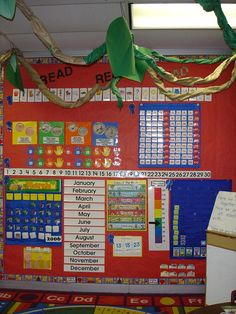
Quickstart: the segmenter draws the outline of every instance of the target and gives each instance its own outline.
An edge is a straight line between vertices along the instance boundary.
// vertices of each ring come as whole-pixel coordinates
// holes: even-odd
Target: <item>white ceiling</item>
[[[26,3],[40,20],[64,53],[70,55],[86,55],[91,51],[105,42],[106,32],[111,22],[118,17],[124,15],[128,20],[128,3],[149,2],[157,2],[159,1],[120,0],[47,0],[25,0]],[[230,50],[224,41],[222,30],[133,30],[135,44],[156,50],[165,55],[192,54],[231,54]],[[17,48],[23,51],[25,57],[40,56],[51,56],[46,48],[32,31],[31,24],[25,17],[17,7],[13,21],[6,20],[0,15],[0,31],[7,35]],[[8,41],[2,36],[0,36],[0,54],[11,48]],[[194,2],[194,0],[182,0],[181,2]],[[161,2],[173,2],[173,0],[162,0]],[[235,3],[236,1],[229,0],[220,2],[231,2]]]

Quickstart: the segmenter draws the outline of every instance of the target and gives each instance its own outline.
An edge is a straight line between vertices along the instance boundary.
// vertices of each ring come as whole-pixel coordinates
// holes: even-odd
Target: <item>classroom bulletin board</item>
[[[97,92],[89,102],[78,108],[66,109],[49,102],[36,87],[22,68],[24,92],[15,89],[5,79],[4,90],[4,225],[3,268],[2,279],[33,280],[48,282],[71,282],[107,284],[205,285],[206,230],[218,191],[236,191],[235,139],[236,129],[235,85],[221,93],[197,97],[181,102],[174,102],[162,95],[147,75],[141,84],[123,78],[118,84],[123,100],[123,109],[118,109],[114,95],[108,90]],[[37,64],[33,65],[50,90],[67,101],[74,101],[81,97],[96,83],[104,85],[113,77],[108,64],[98,63],[88,67],[59,64]],[[205,76],[212,71],[215,65],[197,65],[187,64],[184,69],[188,76]],[[184,65],[173,63],[162,63],[168,71],[182,74]],[[230,74],[230,67],[217,83],[222,83]],[[169,85],[176,94],[182,91],[180,87]]]

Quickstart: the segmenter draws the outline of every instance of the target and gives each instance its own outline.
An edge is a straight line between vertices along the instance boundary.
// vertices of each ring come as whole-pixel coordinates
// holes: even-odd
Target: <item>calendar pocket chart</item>
[[[158,168],[167,167],[181,167],[200,168],[200,104],[158,104],[141,104],[139,108],[139,167],[154,167]]]
[[[6,203],[6,244],[13,244],[42,245],[48,246],[61,245],[62,243],[62,207],[61,184],[61,180],[17,179],[10,179],[7,184]]]

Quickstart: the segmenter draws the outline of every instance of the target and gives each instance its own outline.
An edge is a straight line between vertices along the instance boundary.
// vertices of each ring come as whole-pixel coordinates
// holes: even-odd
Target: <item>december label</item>
[[[104,266],[87,265],[64,265],[64,271],[73,272],[104,272]]]

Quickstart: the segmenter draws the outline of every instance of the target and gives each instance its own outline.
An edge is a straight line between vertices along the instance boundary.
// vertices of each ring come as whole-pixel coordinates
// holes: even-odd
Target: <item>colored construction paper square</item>
[[[52,195],[54,194],[47,194],[46,196],[46,200],[49,201],[53,201],[54,196]]]
[[[45,200],[45,194],[38,194],[38,200],[42,200],[40,201]]]
[[[37,194],[30,194],[30,199],[33,200],[37,200]]]
[[[66,122],[65,133],[65,143],[68,145],[91,145],[92,138],[91,137],[92,131],[92,126],[90,122]]]
[[[16,145],[20,145],[37,144],[37,122],[33,121],[18,121],[12,123],[12,143]]]
[[[55,145],[64,144],[64,122],[60,122],[58,121],[56,122],[40,122],[39,127],[39,144],[46,144]]]
[[[54,194],[54,201],[61,201],[61,194]]]
[[[6,200],[13,200],[13,193],[7,193],[6,196]]]
[[[29,200],[30,198],[30,194],[26,193],[24,193],[23,196],[23,200]]]
[[[14,196],[14,200],[21,200],[21,194],[19,193],[15,193]]]

